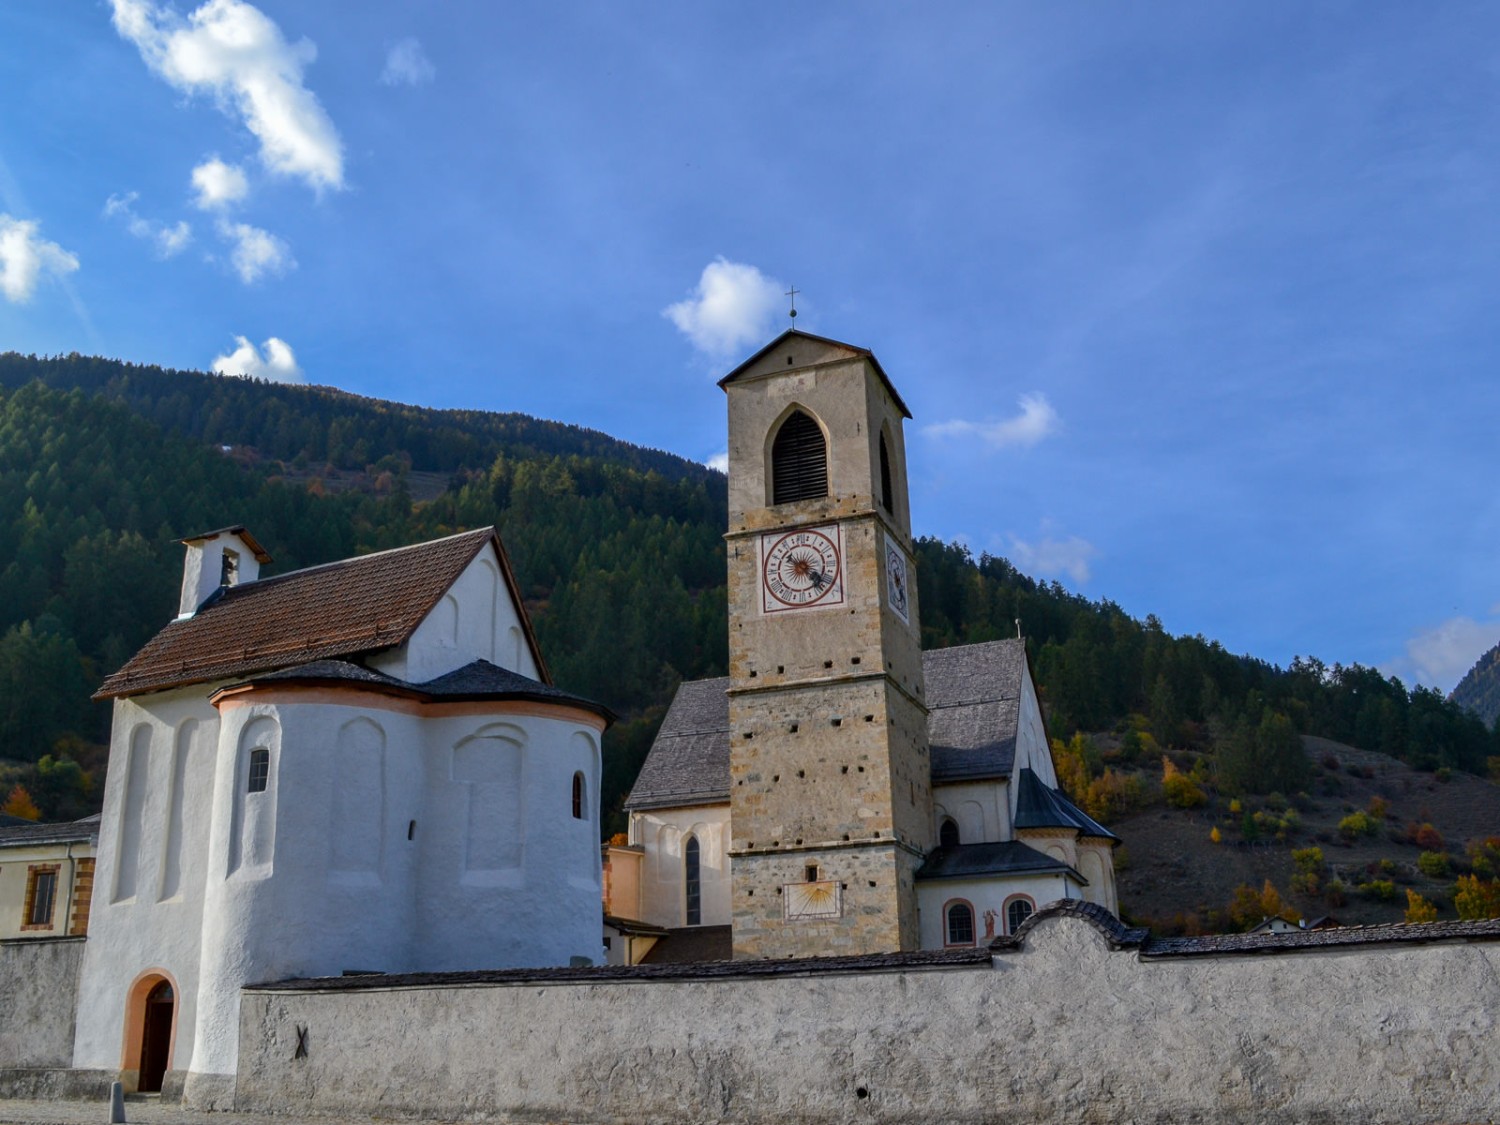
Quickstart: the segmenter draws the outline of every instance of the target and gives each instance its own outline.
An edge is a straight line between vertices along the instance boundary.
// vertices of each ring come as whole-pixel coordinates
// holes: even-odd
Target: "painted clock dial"
[[[763,610],[768,613],[840,604],[844,601],[841,538],[837,525],[764,535],[761,541]]]
[[[889,606],[905,622],[909,622],[909,602],[908,571],[904,552],[892,543],[886,542],[886,568]]]

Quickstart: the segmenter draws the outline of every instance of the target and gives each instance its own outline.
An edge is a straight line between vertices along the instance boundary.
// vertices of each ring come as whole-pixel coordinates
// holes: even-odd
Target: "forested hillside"
[[[500,527],[557,682],[614,707],[623,717],[607,738],[604,801],[611,825],[678,680],[724,673],[726,656],[723,530],[727,520],[724,477],[688,461],[618,442],[594,431],[512,415],[423,410],[330,391],[171,371],[82,357],[40,359],[0,355],[0,755],[15,761],[0,798],[19,780],[47,816],[79,815],[95,801],[108,711],[87,701],[93,687],[174,614],[181,562],[177,537],[232,523],[247,524],[276,558],[272,573],[492,523]],[[924,643],[937,646],[1013,635],[1019,618],[1049,713],[1051,732],[1066,742],[1075,730],[1124,732],[1128,749],[1181,747],[1205,755],[1225,791],[1294,793],[1306,783],[1306,758],[1289,753],[1299,731],[1390,753],[1416,766],[1484,773],[1498,737],[1474,716],[1431,691],[1411,691],[1371,670],[1300,660],[1287,670],[1233,654],[1200,637],[1171,637],[1152,619],[1137,622],[1108,601],[1092,601],[1020,575],[1005,561],[927,539],[917,546]],[[450,487],[434,500],[413,502],[405,478],[413,470],[448,475]],[[1069,787],[1082,793],[1107,773],[1081,753]],[[362,487],[336,492],[322,487],[322,471],[361,470]]]

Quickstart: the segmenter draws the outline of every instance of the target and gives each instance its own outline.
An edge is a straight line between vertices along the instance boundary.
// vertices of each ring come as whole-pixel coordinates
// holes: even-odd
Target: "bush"
[[[1445,842],[1441,835],[1431,823],[1414,824],[1408,826],[1407,833],[1407,840],[1426,851],[1445,851]]]
[[[1338,830],[1345,839],[1352,840],[1362,836],[1373,836],[1379,831],[1379,821],[1365,811],[1361,810],[1348,815],[1339,821]]]
[[[1489,756],[1486,760],[1489,779],[1496,784],[1500,784],[1500,755]]]
[[[1218,845],[1222,843],[1222,834],[1220,830],[1216,825],[1211,829],[1210,838],[1212,843]]]
[[[1347,887],[1342,881],[1334,879],[1327,884],[1324,891],[1325,900],[1330,907],[1342,907],[1346,901]]]
[[[1384,820],[1389,810],[1389,802],[1381,796],[1372,796],[1367,807],[1367,812],[1376,819]]]
[[[1336,755],[1330,752],[1324,754],[1321,760],[1321,764],[1325,770],[1336,772],[1340,767],[1340,762]]]
[[[1187,776],[1180,773],[1176,773],[1163,779],[1163,789],[1167,805],[1178,808],[1194,808],[1204,804],[1207,798],[1201,789]]]
[[[1475,920],[1500,917],[1500,880],[1481,881],[1478,877],[1472,875],[1459,877],[1454,889],[1454,904],[1460,919]]]
[[[1368,897],[1381,901],[1389,901],[1395,898],[1396,886],[1391,880],[1377,879],[1364,884],[1361,890]]]
[[[1440,878],[1449,874],[1451,866],[1447,853],[1435,851],[1424,851],[1419,856],[1417,862],[1418,869],[1425,875],[1432,878]]]
[[[1435,778],[1440,783],[1446,784],[1452,779],[1452,771],[1450,767],[1445,766],[1438,768],[1435,772]]]

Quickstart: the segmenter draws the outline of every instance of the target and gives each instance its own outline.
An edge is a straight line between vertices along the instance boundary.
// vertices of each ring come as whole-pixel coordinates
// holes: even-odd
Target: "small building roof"
[[[176,542],[186,545],[191,545],[211,539],[223,534],[231,534],[237,536],[252,552],[259,563],[263,565],[272,562],[271,556],[265,549],[250,533],[244,525],[233,525],[206,532],[181,538]]]
[[[217,680],[244,677],[327,658],[345,658],[396,647],[408,639],[446,591],[487,544],[494,547],[507,587],[518,609],[530,649],[545,682],[551,682],[496,529],[487,527],[424,543],[360,556],[222,589],[191,617],[169,623],[121,668],[106,679],[93,698],[108,699]]]
[[[718,381],[718,387],[724,388],[744,375],[769,353],[798,342],[808,343],[849,352],[848,358],[862,358],[868,360],[904,417],[910,419],[912,414],[872,352],[865,348],[795,329],[789,329],[760,349]],[[787,370],[795,370],[803,364],[795,364]]]
[[[568,705],[591,711],[612,723],[617,716],[602,704],[535,680],[482,659],[428,681],[413,684],[364,666],[341,660],[322,660],[277,670],[225,688],[223,692],[233,692],[245,686],[292,684],[305,685],[351,685],[370,688],[427,702],[496,701],[512,700]]]
[[[1020,841],[962,844],[939,848],[928,855],[924,864],[916,873],[917,880],[951,879],[1004,874],[1038,875],[1061,874],[1071,877],[1082,886],[1088,882],[1071,866]]]
[[[1025,659],[1023,640],[1011,639],[923,652],[923,663],[928,709],[933,783],[1009,777],[1013,764]],[[627,809],[681,807],[729,801],[730,734],[727,677],[681,683],[625,805]]]
[[[1050,788],[1028,767],[1022,767],[1018,781],[1015,828],[1071,828],[1086,836],[1098,837],[1118,842],[1119,838],[1076,806],[1058,791]]]
[[[45,844],[87,841],[96,841],[99,829],[100,814],[94,814],[76,821],[53,823],[25,822],[0,826],[0,847],[27,847]]]
[[[732,927],[727,925],[670,928],[665,936],[657,941],[642,959],[641,963],[649,965],[694,963],[729,961],[733,958]]]

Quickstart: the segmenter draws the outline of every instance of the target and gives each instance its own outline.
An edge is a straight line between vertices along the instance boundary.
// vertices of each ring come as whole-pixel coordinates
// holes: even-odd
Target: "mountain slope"
[[[1496,645],[1481,657],[1459,682],[1449,697],[1452,702],[1474,713],[1487,723],[1494,724],[1500,717],[1500,645]]]

